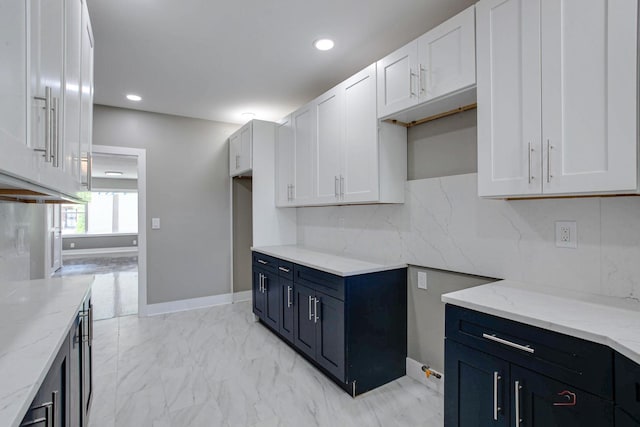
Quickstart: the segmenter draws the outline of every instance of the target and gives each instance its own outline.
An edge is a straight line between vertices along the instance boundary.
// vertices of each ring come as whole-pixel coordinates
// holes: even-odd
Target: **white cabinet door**
[[[80,134],[81,181],[82,185],[89,190],[91,185],[90,169],[89,165],[92,149],[92,130],[93,108],[94,80],[94,44],[92,28],[86,4],[87,3],[83,1],[82,16],[81,47],[82,51],[81,60],[81,111]]]
[[[314,199],[315,154],[314,151],[316,146],[315,137],[316,132],[315,105],[310,103],[292,114],[292,120],[295,150],[295,180],[293,189],[295,205],[310,204]]]
[[[344,96],[344,122],[345,136],[342,148],[342,172],[339,184],[343,201],[356,203],[360,202],[375,201],[379,200],[379,161],[384,161],[388,159],[379,159],[379,139],[375,104],[376,96],[376,72],[375,63],[349,79],[341,85]]]
[[[236,176],[240,168],[240,162],[241,142],[239,133],[234,133],[229,139],[229,164],[230,176]]]
[[[316,174],[315,179],[315,200],[318,204],[329,203],[334,203],[340,199],[341,159],[341,153],[344,138],[343,123],[343,113],[344,107],[341,84],[319,98],[315,102],[317,136],[316,140],[315,167]]]
[[[499,196],[537,194],[542,191],[541,176],[541,96],[540,51],[540,0],[482,0],[476,5],[477,23],[477,73],[478,121],[478,183],[480,196]]]
[[[542,0],[542,55],[543,143],[546,156],[544,194],[625,191],[635,192],[637,188],[637,61],[637,12],[638,4],[636,0],[594,0],[587,2],[576,0]]]
[[[399,111],[418,104],[418,93],[419,87],[418,76],[418,42],[415,40],[390,54],[377,62],[377,81],[378,95],[377,99],[378,117],[382,118]]]
[[[27,101],[27,35],[26,19],[27,15],[27,2],[21,1],[6,1],[0,7],[0,55],[2,59],[0,85],[0,170],[37,182],[37,159],[40,155],[29,148],[27,134],[27,105],[31,105]]]
[[[275,144],[276,178],[276,206],[281,207],[292,206],[294,200],[293,195],[295,159],[295,148],[291,117],[292,116],[288,116],[276,126]]]
[[[418,40],[419,76],[420,98],[421,102],[440,97],[476,84],[475,49],[475,6],[472,6],[422,36]]]
[[[82,66],[81,62],[82,54],[82,0],[65,0],[66,21],[65,30],[66,34],[65,53],[64,86],[64,126],[62,158],[62,166],[66,174],[71,175],[76,183],[80,183],[80,139],[81,117],[81,82]]]
[[[252,123],[250,122],[242,128],[240,132],[240,145],[239,172],[244,173],[252,170],[252,146],[253,140]]]

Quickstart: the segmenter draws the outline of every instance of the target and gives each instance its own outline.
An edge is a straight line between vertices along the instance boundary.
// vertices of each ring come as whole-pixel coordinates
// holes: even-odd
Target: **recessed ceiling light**
[[[142,98],[138,95],[132,94],[127,94],[126,97],[128,100],[136,102],[141,101]]]
[[[333,40],[325,38],[315,40],[313,44],[315,48],[322,51],[326,51],[331,49],[333,48],[335,44]]]
[[[117,171],[105,171],[105,175],[108,176],[119,176],[123,175],[123,172]]]

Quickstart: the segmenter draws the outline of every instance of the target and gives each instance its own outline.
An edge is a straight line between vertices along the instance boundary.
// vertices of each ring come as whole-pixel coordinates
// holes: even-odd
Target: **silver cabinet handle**
[[[264,293],[264,276],[261,272],[260,274],[260,292],[263,293]]]
[[[291,307],[292,305],[292,301],[291,296],[292,292],[292,288],[291,286],[287,286],[287,308]]]
[[[482,336],[484,338],[505,345],[533,354],[535,350],[528,345],[523,345],[512,342],[498,337],[494,334],[489,334],[483,333]]]
[[[531,166],[532,150],[533,152],[532,146],[530,141],[528,144],[528,182],[530,185],[533,178],[531,173],[532,169]]]
[[[547,182],[550,183],[551,179],[553,176],[550,169],[551,167],[551,151],[553,147],[550,143],[550,139],[547,139]]]
[[[45,408],[45,418],[40,418],[20,424],[20,427],[26,427],[31,426],[42,423],[45,423],[47,427],[55,427],[56,425],[57,407],[58,391],[54,391],[52,394],[52,400],[49,402],[34,406],[29,409],[31,411],[40,409]]]
[[[268,265],[268,262],[261,259],[258,259],[257,262],[264,265]]]
[[[343,199],[344,198],[345,186],[345,181],[343,175],[340,175],[340,195]]]
[[[262,292],[262,275],[263,274],[259,273],[259,292]]]
[[[90,305],[88,311],[88,324],[89,322],[88,329],[88,336],[89,344],[92,345],[93,339],[93,306],[90,302]]]
[[[420,93],[423,94],[426,92],[426,88],[427,82],[425,81],[424,87],[423,84],[423,72],[426,78],[427,75],[426,70],[421,63],[420,65],[419,63],[419,77]]]
[[[309,297],[309,321],[311,321],[313,317],[312,312],[312,299],[313,299],[310,295]]]
[[[320,318],[318,314],[318,304],[319,300],[318,298],[314,298],[314,323],[317,323]]]
[[[291,270],[284,267],[281,267],[280,265],[279,270],[283,272],[287,273],[291,272],[289,271]]]
[[[38,148],[34,148],[34,151],[40,152],[44,152],[44,156],[45,162],[52,162],[52,113],[53,105],[52,92],[51,87],[47,86],[45,89],[45,97],[39,97],[37,96],[33,99],[44,101],[45,105],[45,134],[44,132],[45,140],[44,149]]]
[[[497,371],[494,371],[493,376],[493,418],[496,422],[498,419],[498,415],[501,409],[499,406],[498,399],[498,393],[499,381],[501,377]]]
[[[291,199],[292,201],[295,200],[296,197],[295,192],[295,185],[293,184],[291,184]]]
[[[338,198],[339,196],[339,181],[338,176],[334,176],[334,189],[335,197]]]
[[[60,166],[60,137],[59,133],[60,117],[60,109],[59,98],[53,98],[53,105],[52,110],[53,114],[52,133],[52,148],[53,166],[57,168]]]
[[[409,71],[410,77],[409,81],[410,93],[411,98],[412,97],[416,97],[418,96],[414,90],[414,85],[413,81],[415,76],[417,76],[410,67]]]
[[[264,275],[263,276],[263,292],[268,292],[268,277]]]
[[[515,407],[515,425],[516,427],[520,427],[522,420],[520,416],[520,391],[522,388],[519,381],[515,381],[514,385]]]

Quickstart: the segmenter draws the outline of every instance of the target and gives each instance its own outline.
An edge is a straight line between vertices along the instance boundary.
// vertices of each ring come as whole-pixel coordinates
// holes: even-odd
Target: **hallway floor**
[[[55,275],[55,277],[90,274],[96,275],[92,290],[92,294],[94,309],[94,319],[99,320],[136,314],[138,310],[138,263],[137,256],[131,257],[117,257],[83,258],[65,260],[64,265]]]
[[[89,424],[95,427],[229,427],[252,426],[403,427],[441,427],[443,423],[443,398],[413,379],[405,377],[353,399],[261,324],[253,321],[250,301],[204,309],[145,318],[130,316],[95,322],[94,361],[95,389]]]

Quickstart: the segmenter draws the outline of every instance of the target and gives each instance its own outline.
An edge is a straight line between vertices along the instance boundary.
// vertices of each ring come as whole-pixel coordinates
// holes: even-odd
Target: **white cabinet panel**
[[[81,46],[82,51],[81,68],[81,96],[80,149],[81,173],[81,183],[85,188],[90,189],[90,169],[89,165],[92,148],[92,130],[93,108],[94,82],[94,45],[93,34],[90,19],[87,8],[86,2],[83,2],[82,15]]]
[[[293,191],[296,206],[312,203],[314,199],[315,154],[316,142],[316,123],[314,111],[316,106],[312,103],[305,106],[292,114],[292,120],[295,150],[295,181]]]
[[[483,0],[477,4],[478,105],[478,177],[480,196],[513,197],[533,195],[554,195],[634,193],[638,191],[637,145],[638,141],[637,4],[635,0],[595,0],[588,5],[578,0]]]
[[[316,162],[315,167],[316,173],[315,186],[316,184],[315,198],[317,203],[333,203],[340,200],[341,152],[344,143],[343,120],[343,99],[342,86],[340,85],[318,99],[316,105],[317,136],[316,145]]]
[[[253,137],[252,126],[252,122],[250,121],[229,137],[229,164],[230,176],[236,176],[244,174],[250,174],[252,167],[252,144]]]
[[[543,114],[543,129],[544,147],[548,160],[545,164],[545,193],[566,193],[624,191],[635,191],[637,187],[637,112],[637,40],[636,36],[637,2],[633,0],[593,0],[587,6],[580,0],[542,0],[542,70],[544,78],[542,97],[544,105]]]
[[[62,166],[65,172],[71,175],[76,182],[80,183],[80,143],[81,111],[82,35],[82,0],[65,0],[65,7],[67,25],[65,27],[66,34],[65,55],[64,84],[64,126],[62,158]]]
[[[381,177],[379,165],[379,141],[375,103],[376,97],[376,71],[374,66],[371,66],[349,79],[343,84],[345,136],[342,152],[342,170],[340,183],[340,191],[344,202],[356,202],[377,201],[379,197],[379,179],[394,179],[390,177]]]
[[[295,179],[294,171],[295,167],[295,148],[293,131],[292,127],[291,116],[288,116],[276,126],[275,144],[276,180],[276,206],[281,207],[292,206],[294,201],[293,194],[293,190]]]
[[[399,49],[377,62],[378,88],[378,117],[384,117],[415,105],[418,100],[417,86],[418,44],[415,40]]]
[[[541,192],[541,98],[540,49],[539,0],[485,0],[476,5],[477,16],[478,144],[478,183],[480,196],[494,196],[520,194],[535,194]]]
[[[475,84],[476,80],[475,51],[475,8],[472,6],[419,38],[418,43],[420,94],[421,101],[433,99]]]

